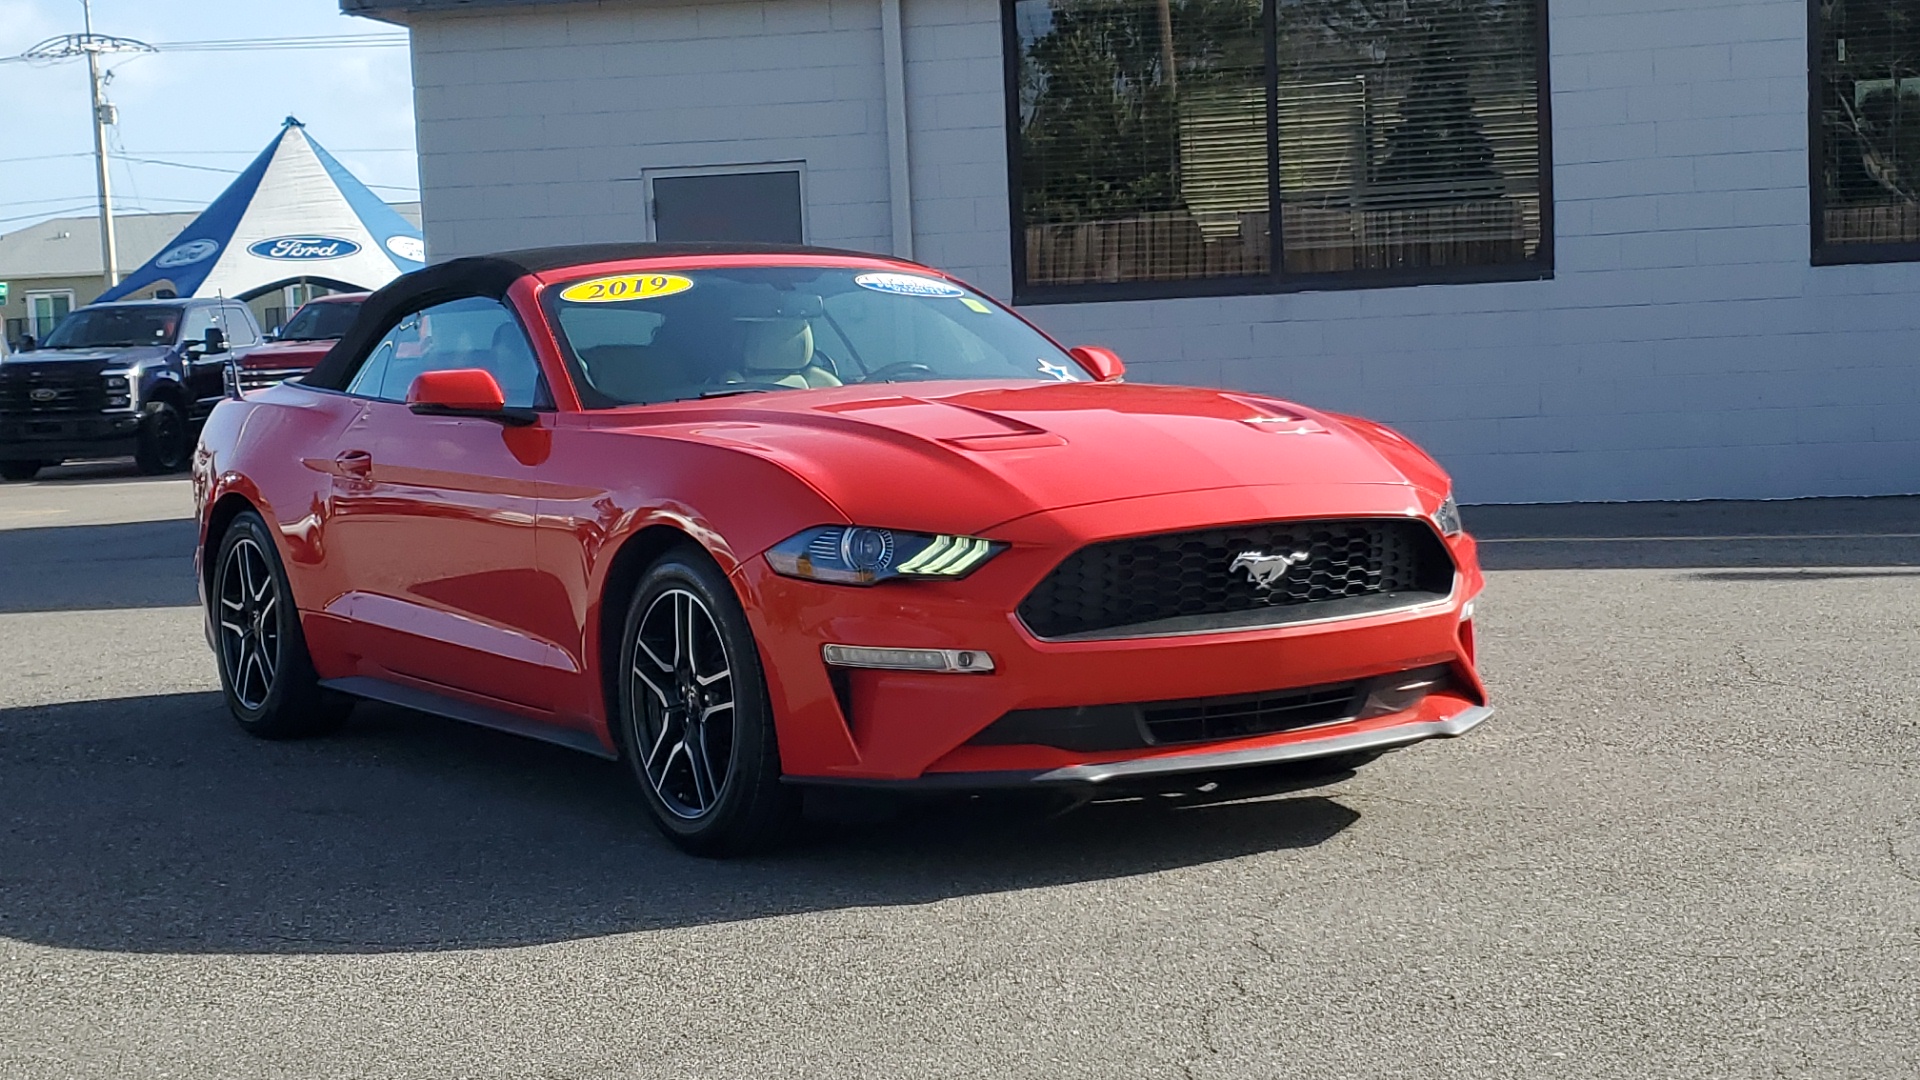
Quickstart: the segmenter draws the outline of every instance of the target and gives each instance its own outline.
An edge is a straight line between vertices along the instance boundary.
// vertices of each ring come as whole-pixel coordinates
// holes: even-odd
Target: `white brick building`
[[[724,167],[799,174],[798,214],[808,243],[911,254],[1006,298],[1063,340],[1114,346],[1138,380],[1239,386],[1386,420],[1424,443],[1455,473],[1463,501],[1557,501],[1920,492],[1920,264],[1920,217],[1900,165],[1920,170],[1920,136],[1885,118],[1884,102],[1920,96],[1920,77],[1868,79],[1822,59],[1920,53],[1865,11],[1897,0],[1851,0],[1854,24],[1822,27],[1816,0],[1387,0],[1400,24],[1366,27],[1368,55],[1405,55],[1399,67],[1310,70],[1319,52],[1287,37],[1298,4],[1336,8],[1350,0],[1177,0],[1161,8],[1162,50],[1119,59],[1186,79],[1177,106],[1174,91],[1052,67],[1031,83],[1021,57],[1075,12],[1103,20],[1154,19],[1155,0],[598,0],[342,0],[342,7],[411,27],[426,234],[434,259],[525,245],[650,237],[649,191],[665,205],[663,179]],[[1108,160],[1113,140],[1038,143],[1025,99],[1008,109],[1010,85],[1066,95],[1109,85],[1147,104],[1127,116],[1169,149],[1127,179],[1148,192],[1118,210],[1078,209],[1071,175],[1030,212],[1012,195],[1042,153]],[[1028,249],[1051,225],[1021,216],[1083,221],[1078,237],[1138,236],[1177,217],[1185,256],[1085,256],[1044,282]],[[1423,84],[1433,133],[1448,92],[1468,93],[1479,134],[1410,155]],[[1339,251],[1289,247],[1314,215],[1336,223]],[[1501,52],[1451,80],[1444,62],[1503,32]],[[1432,153],[1453,155],[1467,192],[1435,197]],[[1278,245],[1266,227],[1275,193],[1287,228]],[[1225,250],[1241,271],[1193,276]],[[1373,262],[1371,271],[1327,270],[1327,259]],[[1380,191],[1416,192],[1384,211]],[[1393,239],[1348,239],[1391,226]],[[1495,147],[1493,174],[1474,156]],[[1317,261],[1314,273],[1270,269]]]

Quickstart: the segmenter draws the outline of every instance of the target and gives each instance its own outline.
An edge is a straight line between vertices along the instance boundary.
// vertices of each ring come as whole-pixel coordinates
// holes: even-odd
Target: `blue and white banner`
[[[277,137],[208,208],[155,256],[98,299],[115,300],[164,284],[183,297],[221,295],[242,299],[302,278],[370,290],[425,264],[424,244],[421,232],[371,192],[290,118]]]

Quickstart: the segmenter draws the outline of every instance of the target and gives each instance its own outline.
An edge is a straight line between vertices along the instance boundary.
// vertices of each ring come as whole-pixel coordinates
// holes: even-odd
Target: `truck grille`
[[[1424,521],[1413,519],[1356,519],[1252,524],[1122,539],[1093,544],[1072,554],[1029,594],[1017,611],[1029,630],[1042,639],[1125,637],[1230,630],[1381,612],[1444,598],[1451,592],[1455,565],[1437,535]]]
[[[0,368],[0,413],[31,416],[97,413],[106,408],[106,395],[99,364],[57,365],[34,367],[15,364]]]

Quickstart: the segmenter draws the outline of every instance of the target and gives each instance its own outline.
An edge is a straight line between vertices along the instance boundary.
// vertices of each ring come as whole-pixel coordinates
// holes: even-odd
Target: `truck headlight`
[[[1007,546],[980,538],[942,534],[927,534],[858,526],[820,526],[803,531],[769,550],[766,558],[773,569],[784,576],[845,584],[868,585],[892,578],[925,579],[958,579],[970,573]]]

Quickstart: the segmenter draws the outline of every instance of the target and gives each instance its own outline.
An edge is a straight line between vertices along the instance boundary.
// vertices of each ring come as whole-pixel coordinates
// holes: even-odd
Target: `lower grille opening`
[[[1229,696],[1063,708],[1018,710],[1007,713],[970,740],[971,745],[1040,745],[1075,751],[1106,751],[1225,741],[1277,733],[1322,724],[1378,716],[1416,706],[1426,695],[1455,685],[1450,667],[1437,665],[1360,680]]]
[[[1347,683],[1326,687],[1237,698],[1215,698],[1142,709],[1142,720],[1150,742],[1157,745],[1224,740],[1272,733],[1343,719],[1358,713],[1358,683]]]

